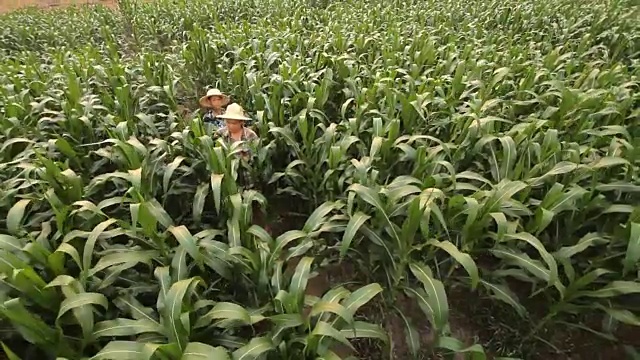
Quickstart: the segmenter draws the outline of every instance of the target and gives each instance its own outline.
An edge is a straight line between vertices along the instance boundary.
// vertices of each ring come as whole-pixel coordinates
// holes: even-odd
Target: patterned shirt
[[[243,143],[243,150],[240,155],[241,160],[242,159],[238,174],[239,178],[238,179],[244,189],[250,189],[254,187],[254,180],[252,177],[250,169],[251,165],[251,151],[247,145]],[[243,127],[242,132],[242,137],[238,140],[234,139],[226,126],[216,131],[215,135],[217,135],[230,145],[238,141],[253,141],[259,138],[255,132],[247,127]]]
[[[203,122],[205,123],[205,127],[208,133],[213,133],[221,128],[225,127],[224,120],[217,116],[225,114],[225,109],[221,109],[220,114],[215,114],[212,108],[203,115]],[[245,121],[245,126],[250,126],[253,122],[250,120]]]
[[[258,138],[257,134],[252,130],[246,127],[243,127],[241,139],[237,140],[232,138],[231,134],[226,126],[224,126],[216,131],[216,135],[220,136],[222,138],[230,144],[232,144],[238,141],[247,141],[259,139]]]

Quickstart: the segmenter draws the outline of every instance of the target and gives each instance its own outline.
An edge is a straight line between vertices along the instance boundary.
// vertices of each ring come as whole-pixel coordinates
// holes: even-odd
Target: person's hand
[[[242,158],[242,159],[247,160],[249,160],[250,156],[250,155],[249,151],[243,150],[243,152],[242,150],[240,154]]]

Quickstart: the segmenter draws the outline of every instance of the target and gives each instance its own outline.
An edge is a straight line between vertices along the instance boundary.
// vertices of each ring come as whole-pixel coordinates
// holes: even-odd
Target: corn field
[[[113,6],[116,2],[116,0],[0,0],[0,13],[29,7],[52,8],[62,6],[96,4],[101,4],[109,6]]]
[[[634,0],[391,0],[160,0],[156,1],[120,0],[116,9],[100,5],[43,10],[27,9],[0,16],[0,307],[0,339],[7,359],[179,360],[424,359],[640,359],[640,17]],[[205,131],[197,101],[212,86],[221,89],[247,110],[261,139],[255,144],[226,144]],[[459,319],[474,320],[480,311],[493,319],[471,336],[464,335]],[[566,341],[598,343],[581,358],[576,344],[559,343],[559,334],[575,334]],[[239,172],[249,172],[256,186],[247,189],[238,179]],[[250,162],[236,155],[246,146],[252,146]]]

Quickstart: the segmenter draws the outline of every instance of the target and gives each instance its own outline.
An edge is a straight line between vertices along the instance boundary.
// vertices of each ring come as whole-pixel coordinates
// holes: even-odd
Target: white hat
[[[236,103],[231,103],[227,108],[224,114],[220,115],[217,116],[217,118],[233,120],[248,121],[252,119],[248,117],[245,114],[244,110],[240,105]]]
[[[226,105],[229,101],[229,97],[218,89],[214,88],[207,91],[206,95],[200,98],[199,102],[202,107],[210,107],[209,100],[212,97],[217,96],[222,98],[222,106]]]

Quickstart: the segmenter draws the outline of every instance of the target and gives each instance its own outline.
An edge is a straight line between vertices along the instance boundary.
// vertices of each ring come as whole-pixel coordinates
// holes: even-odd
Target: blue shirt
[[[221,112],[221,114],[216,115],[212,109],[209,109],[203,116],[203,120],[207,133],[212,134],[221,129],[225,127],[225,121],[217,116],[224,114],[224,108]],[[245,126],[250,126],[253,121],[245,121]]]
[[[224,121],[216,116],[219,116],[215,114],[213,110],[209,110],[204,114],[203,119],[204,124],[205,122],[205,127],[207,128],[208,132],[210,131],[212,133],[223,127],[224,127]]]

